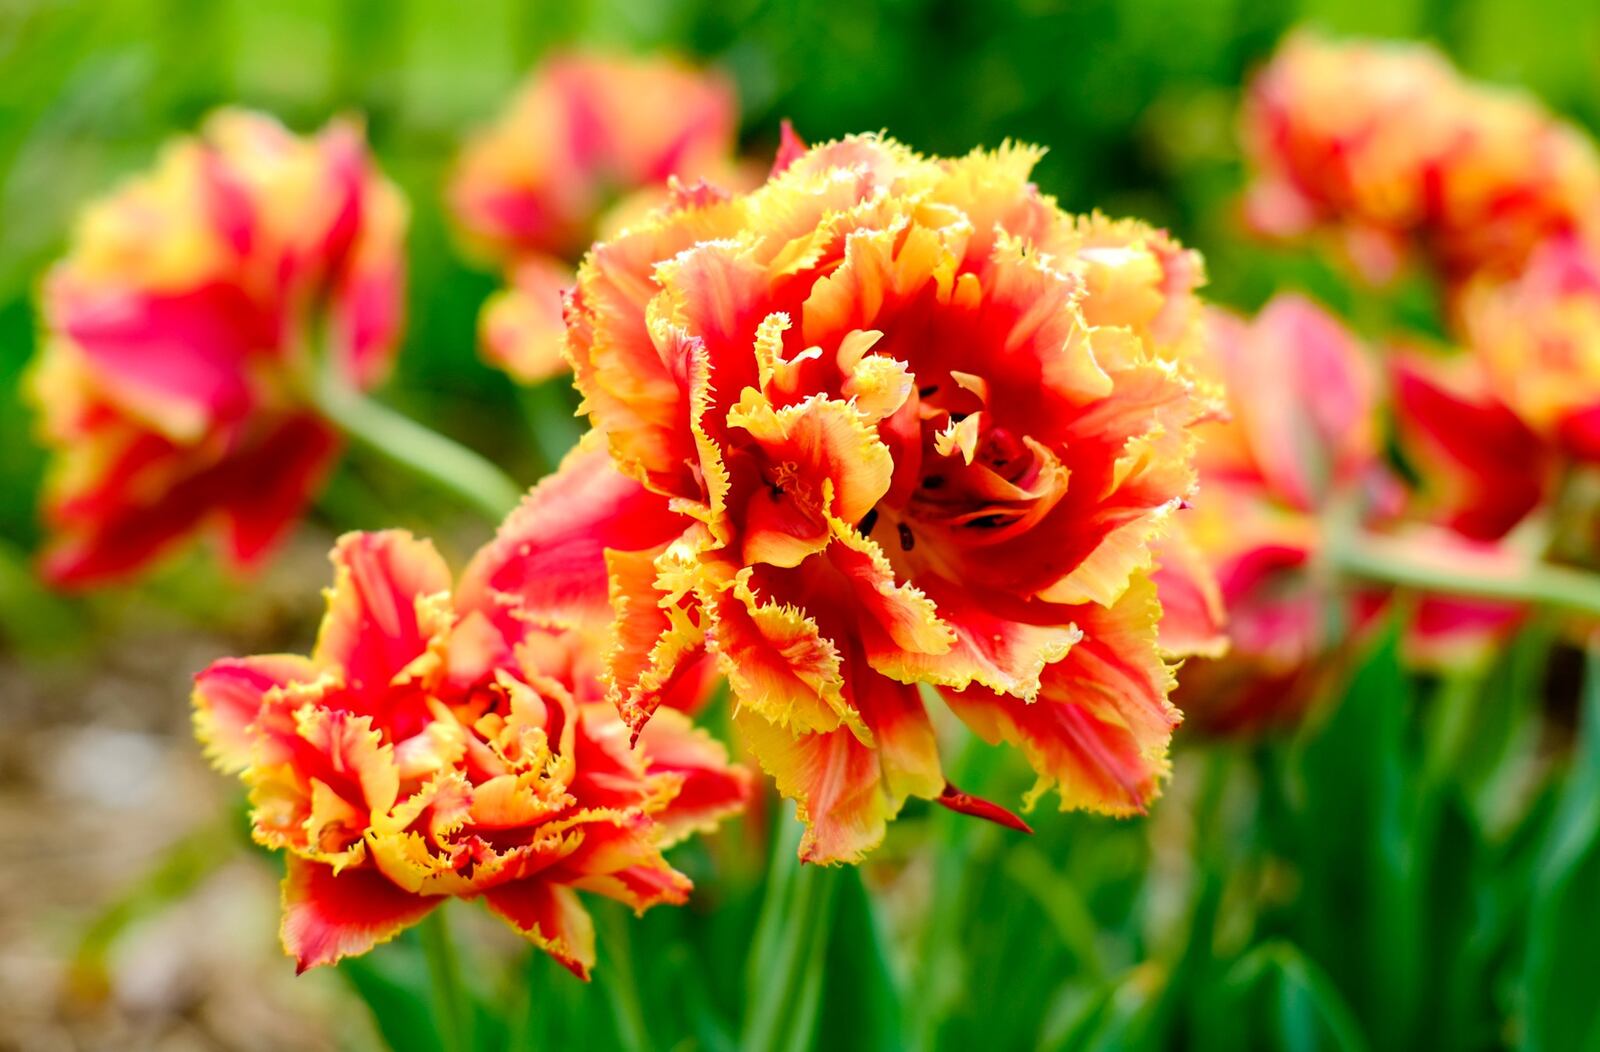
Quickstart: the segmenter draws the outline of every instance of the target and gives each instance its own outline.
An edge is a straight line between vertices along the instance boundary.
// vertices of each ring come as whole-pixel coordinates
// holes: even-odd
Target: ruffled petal
[[[282,889],[283,911],[281,938],[286,952],[297,960],[297,971],[334,963],[344,957],[365,953],[376,945],[386,942],[430,913],[444,899],[408,894],[371,869],[347,869],[337,874],[329,866],[290,856]]]
[[[637,738],[651,775],[666,773],[677,777],[681,784],[664,809],[654,815],[665,847],[691,834],[712,831],[721,820],[744,809],[754,788],[749,770],[729,761],[727,749],[702,728],[695,727],[687,715],[674,709],[657,713]]]
[[[297,655],[265,655],[238,659],[224,659],[214,663],[196,676],[192,697],[195,708],[193,718],[197,736],[205,747],[208,758],[221,770],[228,773],[237,773],[249,766],[254,745],[254,724],[267,692],[295,683],[307,683],[317,678],[316,666],[308,659]]]
[[[868,636],[868,657],[876,671],[906,682],[924,681],[959,690],[975,683],[997,692],[1032,700],[1039,692],[1043,670],[1066,655],[1083,634],[1070,620],[1063,620],[1063,608],[1028,602],[974,588],[963,588],[937,575],[925,575],[917,580],[937,610],[942,623],[954,631],[954,644],[942,653],[874,649]]]
[[[379,533],[349,533],[339,539],[330,557],[337,573],[313,656],[320,666],[341,669],[347,689],[358,695],[376,695],[387,689],[407,668],[427,651],[435,636],[448,629],[447,615],[438,609],[437,602],[448,595],[451,584],[450,570],[430,541],[415,538],[405,531],[392,530]]]
[[[518,615],[554,625],[604,623],[610,620],[609,593],[604,557],[605,550],[636,551],[655,548],[681,533],[686,521],[668,509],[667,502],[619,472],[607,454],[603,436],[592,432],[567,457],[556,472],[539,483],[501,526],[494,540],[476,555],[466,569],[457,590],[457,609],[481,611],[515,635]]]
[[[587,981],[596,958],[594,923],[574,890],[568,887],[535,878],[504,883],[484,894],[484,902],[515,930],[530,939],[580,979]]]
[[[840,655],[834,643],[821,635],[816,623],[795,607],[760,599],[750,588],[751,570],[742,570],[731,586],[718,593],[708,608],[715,624],[716,651],[723,671],[729,678],[737,710],[749,710],[765,720],[798,733],[831,731],[842,726],[870,743],[871,736],[860,716],[846,700]]]
[[[869,747],[846,728],[818,733],[795,732],[766,720],[754,711],[737,711],[734,720],[743,740],[785,797],[796,800],[798,816],[806,828],[798,853],[803,861],[814,863],[858,862],[883,840],[888,822],[898,814],[909,796],[938,799],[945,786],[935,737],[916,687],[877,676],[862,665],[848,681],[849,698],[872,731],[874,745]]]
[[[1156,650],[1156,631],[1160,610],[1153,584],[1140,577],[1110,610],[1087,604],[1074,612],[1084,636],[1065,657],[1047,670],[1039,698],[1030,703],[979,688],[942,692],[957,715],[983,739],[992,743],[1003,740],[1022,748],[1040,778],[1026,798],[1030,804],[1052,785],[1058,786],[1063,810],[1078,808],[1116,815],[1143,813],[1158,792],[1168,769],[1167,751],[1172,733],[1182,718],[1166,698],[1174,684],[1173,673]]]

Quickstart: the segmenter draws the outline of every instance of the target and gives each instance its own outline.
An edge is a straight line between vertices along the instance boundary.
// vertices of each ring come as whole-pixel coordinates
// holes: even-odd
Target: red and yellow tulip
[[[450,203],[465,234],[479,246],[507,262],[534,252],[566,257],[585,249],[601,215],[619,198],[643,187],[664,187],[671,177],[691,181],[724,173],[730,168],[737,125],[737,102],[731,83],[719,75],[666,58],[632,58],[581,53],[560,56],[543,64],[531,75],[506,111],[465,145],[450,190]]]
[[[1292,35],[1249,87],[1243,114],[1243,145],[1256,177],[1245,201],[1247,217],[1260,232],[1286,238],[1325,228],[1338,233],[1348,256],[1373,281],[1389,278],[1412,247],[1420,248],[1451,282],[1484,268],[1503,273],[1518,270],[1538,244],[1553,236],[1600,234],[1600,156],[1587,136],[1552,115],[1527,93],[1466,82],[1434,48],[1413,44],[1331,41],[1305,31]]]
[[[240,775],[249,789],[255,840],[288,855],[282,933],[285,947],[303,969],[362,952],[413,924],[450,897],[477,899],[582,978],[595,959],[594,929],[578,893],[602,894],[638,909],[685,900],[691,884],[663,858],[663,848],[741,808],[750,792],[749,772],[729,764],[724,748],[677,711],[666,712],[633,745],[597,677],[606,624],[605,536],[587,530],[603,501],[608,516],[654,499],[612,472],[604,458],[578,456],[563,479],[540,486],[469,567],[452,596],[450,572],[432,545],[400,531],[345,535],[334,549],[335,581],[312,655],[275,655],[218,661],[196,679],[196,728],[217,766]],[[703,694],[709,679],[685,680],[686,702]]]
[[[1250,321],[1217,309],[1209,313],[1210,347],[1228,395],[1229,420],[1203,425],[1200,453],[1201,491],[1181,535],[1216,573],[1231,648],[1221,660],[1190,663],[1178,699],[1194,723],[1210,732],[1239,732],[1291,718],[1303,708],[1335,642],[1363,619],[1372,604],[1335,590],[1314,568],[1324,544],[1324,518],[1337,502],[1350,502],[1361,516],[1393,493],[1379,462],[1377,375],[1361,344],[1332,316],[1301,296],[1279,295]]]
[[[537,383],[568,371],[562,352],[561,296],[572,285],[571,261],[597,236],[647,212],[664,198],[669,181],[743,183],[743,172],[733,159],[738,116],[733,86],[720,75],[665,58],[640,59],[580,53],[555,57],[531,75],[504,114],[466,143],[458,161],[449,196],[458,225],[471,245],[502,263],[508,284],[486,304],[479,327],[483,357],[521,383]]]
[[[155,168],[86,210],[66,257],[47,275],[43,295],[44,347],[29,384],[54,461],[43,498],[51,539],[42,563],[45,576],[63,585],[85,585],[133,573],[184,537],[209,526],[218,528],[235,565],[252,565],[292,526],[326,474],[339,442],[308,401],[317,346],[352,385],[370,386],[388,369],[401,324],[405,206],[396,189],[373,167],[358,126],[336,122],[311,138],[296,137],[267,116],[231,110],[212,115],[198,135],[169,144]]]
[[[731,681],[740,730],[808,826],[800,855],[817,862],[861,859],[911,795],[1001,816],[948,784],[919,684],[929,684],[980,737],[1021,747],[1040,778],[1028,801],[1057,785],[1063,805],[1122,815],[1142,811],[1159,791],[1177,711],[1167,700],[1174,674],[1159,646],[1153,544],[1194,488],[1193,425],[1214,410],[1212,391],[1191,366],[1200,343],[1199,258],[1144,225],[1066,216],[1028,180],[1039,151],[1011,145],[953,160],[922,158],[891,140],[859,135],[806,151],[793,144],[767,184],[747,195],[679,191],[664,209],[590,252],[567,310],[568,348],[588,413],[624,472],[667,500],[676,521],[656,545],[609,558],[618,640],[608,667],[611,695],[634,730],[645,730],[680,671],[710,652]]]

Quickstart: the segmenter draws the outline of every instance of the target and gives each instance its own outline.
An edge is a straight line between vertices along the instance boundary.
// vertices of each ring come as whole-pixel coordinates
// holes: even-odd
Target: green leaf
[[[443,1047],[440,1030],[431,1008],[430,983],[426,961],[415,937],[408,933],[403,937],[361,956],[344,958],[337,967],[340,974],[370,1010],[381,1037],[392,1052],[434,1052]]]
[[[819,1047],[831,1049],[854,1048],[894,1052],[905,1047],[902,983],[896,973],[884,925],[858,867],[844,867],[834,876],[836,901],[832,937],[827,948],[826,973]]]
[[[1522,974],[1520,999],[1527,1052],[1557,1052],[1594,1047],[1600,1040],[1600,1002],[1596,998],[1596,980],[1600,975],[1600,895],[1600,742],[1600,655],[1591,652],[1585,675],[1580,735],[1573,752],[1572,765],[1541,855],[1533,883],[1527,952]]]
[[[1374,1027],[1373,1038],[1381,1045],[1407,1046],[1418,1024],[1425,969],[1420,958],[1423,867],[1414,838],[1419,818],[1417,775],[1421,764],[1407,738],[1407,725],[1415,700],[1399,661],[1397,628],[1391,623],[1374,644],[1321,728],[1309,728],[1298,755],[1297,782],[1302,801],[1297,817],[1298,839],[1282,852],[1299,865],[1304,888],[1296,910],[1297,945],[1324,968],[1361,1017]]]
[[[1259,947],[1236,963],[1224,981],[1224,988],[1231,987],[1234,996],[1264,987],[1270,992],[1277,1040],[1274,1044],[1288,1052],[1318,1052],[1326,1048],[1342,1052],[1364,1052],[1370,1047],[1355,1017],[1328,976],[1291,943],[1276,940]]]

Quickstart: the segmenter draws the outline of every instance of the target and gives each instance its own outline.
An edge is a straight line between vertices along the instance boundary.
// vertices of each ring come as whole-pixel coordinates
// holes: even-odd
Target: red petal
[[[1030,835],[1034,832],[1029,825],[1018,816],[1004,807],[976,796],[961,791],[948,782],[936,802],[952,811],[984,819]]]
[[[346,956],[362,954],[424,918],[443,898],[409,894],[371,869],[348,869],[336,875],[331,867],[290,856],[282,890],[284,911],[280,935],[286,951],[297,960],[298,972],[336,962]]]
[[[426,624],[418,605],[424,598],[448,592],[451,584],[450,570],[431,542],[397,529],[375,533],[351,533],[340,538],[330,557],[336,568],[336,578],[313,656],[321,665],[342,668],[348,688],[357,693],[381,693],[389,687],[396,675],[425,651],[438,625]]]
[[[477,553],[462,577],[457,593],[457,609],[464,613],[478,609],[505,626],[509,604],[538,619],[567,623],[609,623],[611,617],[604,550],[637,551],[657,547],[681,533],[686,520],[668,509],[666,501],[619,472],[613,465],[602,435],[593,433],[564,459],[558,471],[538,484],[502,525],[494,540]]]

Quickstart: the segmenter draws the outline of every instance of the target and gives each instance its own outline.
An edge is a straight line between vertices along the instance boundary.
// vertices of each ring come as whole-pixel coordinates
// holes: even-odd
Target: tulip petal
[[[669,510],[665,501],[615,469],[606,450],[603,437],[594,432],[564,459],[558,471],[540,482],[501,526],[494,540],[477,554],[466,569],[457,590],[459,610],[480,610],[515,635],[513,611],[546,623],[579,625],[610,622],[609,592],[604,559],[604,550],[638,551],[657,547],[681,533],[686,521]]]
[[[290,855],[282,890],[283,914],[281,937],[285,950],[297,961],[297,971],[335,963],[343,957],[362,954],[424,918],[444,899],[408,894],[371,869],[347,869],[336,875],[331,867]]]
[[[1166,754],[1171,735],[1181,718],[1166,698],[1174,683],[1172,670],[1159,658],[1154,640],[1160,611],[1153,584],[1141,576],[1112,609],[1086,605],[1074,612],[1084,636],[1064,659],[1048,668],[1039,698],[1030,703],[977,688],[942,692],[956,714],[984,740],[993,743],[1003,740],[1022,748],[1040,779],[1026,797],[1029,805],[1053,784],[1059,788],[1062,809],[1080,808],[1117,815],[1142,813],[1158,793],[1168,768]]]
[[[330,557],[337,573],[313,656],[320,666],[342,668],[346,687],[357,695],[377,695],[386,690],[407,667],[426,652],[435,635],[447,628],[426,601],[448,594],[451,583],[450,570],[430,541],[417,539],[404,531],[392,530],[379,533],[349,533],[339,539]]]
[[[868,658],[878,672],[906,682],[926,681],[959,691],[974,683],[994,691],[1031,700],[1038,694],[1044,669],[1065,656],[1083,635],[1060,608],[1031,604],[971,587],[964,588],[931,573],[917,580],[934,604],[942,621],[954,632],[954,644],[943,653],[915,652],[904,648],[891,652],[869,646]]]
[[[311,661],[298,655],[267,655],[217,661],[196,676],[193,694],[195,731],[213,764],[226,773],[238,773],[250,765],[254,739],[253,726],[268,692],[292,683],[307,683],[317,678],[317,669]]]
[[[595,960],[595,933],[592,919],[574,891],[570,888],[537,880],[522,880],[501,885],[485,893],[484,900],[490,908],[521,934],[529,938],[580,979],[587,981]]]
[[[658,712],[639,734],[638,744],[646,757],[650,774],[669,773],[679,777],[682,783],[664,810],[653,816],[662,832],[661,846],[666,847],[694,833],[711,831],[724,818],[740,812],[748,802],[753,788],[750,772],[742,766],[731,764],[725,747],[681,712],[670,710]]]
[[[753,711],[765,720],[798,733],[831,731],[843,725],[867,742],[872,738],[860,716],[845,699],[840,655],[833,642],[822,637],[816,623],[794,607],[762,600],[750,589],[751,570],[742,570],[732,586],[717,594],[708,608],[715,628],[719,661],[731,684],[737,710]]]

